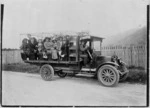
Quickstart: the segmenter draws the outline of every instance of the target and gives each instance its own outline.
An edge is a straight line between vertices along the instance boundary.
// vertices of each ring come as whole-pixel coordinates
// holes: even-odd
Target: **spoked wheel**
[[[119,74],[116,68],[110,65],[105,65],[103,66],[98,69],[97,76],[99,81],[102,85],[110,87],[115,86],[118,84],[119,80]]]
[[[47,81],[52,80],[52,78],[54,75],[54,70],[52,66],[47,64],[43,65],[40,69],[40,73],[43,80]]]
[[[58,70],[57,75],[62,78],[66,77],[67,73],[61,72],[63,71],[59,71]]]

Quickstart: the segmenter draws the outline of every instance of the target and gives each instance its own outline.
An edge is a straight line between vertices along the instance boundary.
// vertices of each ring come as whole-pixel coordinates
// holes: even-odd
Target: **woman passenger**
[[[21,56],[23,60],[27,60],[27,59],[29,56],[30,51],[29,50],[28,40],[29,39],[25,38],[22,40],[22,44],[20,48],[22,51],[21,52]]]
[[[36,40],[35,38],[30,38],[29,43],[30,56],[29,57],[30,60],[34,60],[37,59],[37,50],[36,43],[37,45]]]
[[[46,50],[46,54],[47,54],[49,60],[51,60],[51,56],[52,50],[51,52],[52,44],[51,39],[47,37],[48,38],[45,38],[44,46]]]
[[[37,44],[38,50],[38,59],[41,60],[44,58],[47,58],[46,53],[44,49],[44,46],[41,38],[40,40],[39,38],[38,42],[38,46]]]
[[[52,59],[54,60],[58,60],[58,58],[57,45],[56,40],[53,40],[53,47],[51,48],[52,54]]]

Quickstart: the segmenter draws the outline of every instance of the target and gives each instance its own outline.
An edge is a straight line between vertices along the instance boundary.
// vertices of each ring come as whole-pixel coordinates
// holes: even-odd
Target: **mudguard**
[[[118,66],[117,67],[119,66],[117,63],[113,62],[104,62],[98,66],[96,70],[98,70],[101,66],[106,65]]]

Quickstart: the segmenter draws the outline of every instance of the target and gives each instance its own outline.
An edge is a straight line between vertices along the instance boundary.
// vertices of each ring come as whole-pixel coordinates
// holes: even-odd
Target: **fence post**
[[[124,56],[123,60],[125,61],[125,53],[126,47],[123,47],[123,52]]]
[[[139,56],[140,53],[139,52],[139,47],[137,45],[137,50],[138,56],[137,54],[138,58],[138,61],[137,59],[138,63],[137,62],[139,68],[140,64],[139,61],[140,63]]]
[[[133,53],[133,44],[131,44],[130,47],[131,51],[130,49],[131,53],[131,67],[133,64],[133,55],[132,57]]]

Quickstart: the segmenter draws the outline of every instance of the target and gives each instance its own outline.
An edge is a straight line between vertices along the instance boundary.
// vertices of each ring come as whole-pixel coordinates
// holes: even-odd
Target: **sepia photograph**
[[[149,106],[149,89],[148,74],[149,70],[148,65],[149,61],[148,48],[149,50],[148,26],[149,0],[3,0],[0,2],[1,22],[0,21],[1,29],[1,58],[0,56],[1,64],[1,105],[4,106],[45,106],[80,107],[91,107],[96,106],[100,107],[104,106],[108,107],[132,107],[139,106],[144,107]]]

